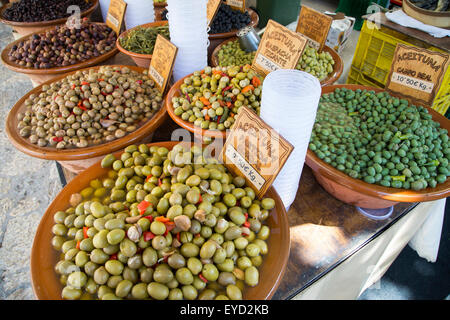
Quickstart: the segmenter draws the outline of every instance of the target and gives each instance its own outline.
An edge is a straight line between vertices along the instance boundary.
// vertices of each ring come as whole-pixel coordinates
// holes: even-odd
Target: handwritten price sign
[[[406,98],[409,98],[429,106],[433,104],[434,97],[438,91],[449,63],[449,54],[442,53],[420,48],[398,44],[395,51],[390,73],[386,85],[386,90],[393,92]]]

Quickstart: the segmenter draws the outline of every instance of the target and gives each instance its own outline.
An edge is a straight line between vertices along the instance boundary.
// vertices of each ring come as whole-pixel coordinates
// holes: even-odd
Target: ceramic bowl
[[[116,45],[119,51],[120,51],[131,58],[135,63],[137,66],[148,69],[150,65],[152,56],[151,54],[142,54],[129,51],[122,47],[120,43],[120,39],[123,39],[130,31],[141,28],[155,27],[167,25],[169,23],[166,21],[157,21],[155,22],[146,24],[135,27],[131,29],[127,30],[121,34],[120,35],[116,41]]]
[[[39,94],[42,90],[42,86],[59,80],[77,71],[71,73],[62,75],[55,79],[47,82],[33,89],[20,99],[12,108],[8,115],[6,123],[6,132],[11,143],[20,151],[31,156],[47,160],[56,160],[59,162],[71,172],[78,173],[100,160],[106,154],[122,149],[130,144],[149,142],[153,133],[164,121],[167,117],[166,108],[163,101],[161,108],[150,120],[143,124],[136,130],[119,139],[98,145],[84,148],[58,150],[50,147],[40,147],[21,137],[18,132],[17,126],[18,120],[16,114],[25,109],[25,100],[32,94]],[[132,66],[120,66],[127,67],[135,71],[142,72],[146,69]],[[98,67],[88,68],[81,70],[98,69]]]
[[[37,299],[48,300],[60,300],[62,287],[54,270],[59,254],[51,245],[53,220],[53,216],[56,211],[67,209],[71,194],[79,191],[86,187],[92,179],[104,177],[108,170],[101,168],[100,163],[96,163],[73,179],[56,197],[45,212],[36,231],[31,253],[31,277],[33,290]],[[271,235],[267,241],[269,252],[264,258],[263,263],[259,268],[260,276],[260,282],[256,287],[248,288],[244,291],[243,298],[249,300],[257,300],[270,299],[277,289],[283,277],[289,256],[290,244],[289,226],[286,212],[278,195],[274,189],[270,188],[265,196],[274,198],[277,206],[271,212],[267,221],[271,231]],[[148,145],[164,146],[170,149],[179,142],[160,142]],[[122,152],[116,152],[117,157]]]
[[[400,189],[381,186],[367,183],[361,180],[352,178],[318,158],[314,152],[308,149],[305,162],[313,171],[314,175],[321,186],[334,197],[346,203],[363,208],[372,209],[378,209],[387,208],[401,202],[421,202],[435,200],[450,196],[450,178],[443,183],[439,184],[434,188],[427,188],[419,191]],[[354,90],[359,89],[373,90],[377,92],[385,91],[383,89],[363,86],[359,85],[334,85],[322,87],[322,94],[333,92],[337,88],[346,88]],[[450,133],[450,121],[437,112],[430,108],[427,108],[434,120],[440,123],[441,127],[447,129]]]
[[[52,27],[45,30],[38,31],[23,37],[7,45],[3,50],[1,54],[1,59],[4,65],[9,69],[15,72],[22,73],[26,75],[37,84],[41,84],[45,82],[56,78],[64,74],[77,70],[97,65],[115,56],[119,51],[115,46],[109,51],[101,55],[72,65],[55,67],[46,69],[39,69],[21,66],[10,59],[9,54],[13,46],[29,39],[35,34],[39,34],[55,28],[57,27]],[[95,23],[99,25],[104,23]]]

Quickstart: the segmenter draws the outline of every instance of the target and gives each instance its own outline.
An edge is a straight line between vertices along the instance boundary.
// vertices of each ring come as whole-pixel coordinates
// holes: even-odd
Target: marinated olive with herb
[[[256,200],[253,190],[245,186],[245,179],[232,176],[223,165],[212,159],[205,159],[198,148],[191,148],[178,144],[170,151],[163,147],[131,146],[127,147],[121,157],[107,155],[100,164],[109,172],[104,177],[92,180],[89,185],[90,192],[76,193],[67,210],[55,212],[52,243],[55,249],[64,253],[55,268],[64,284],[62,295],[63,299],[159,299],[241,299],[245,290],[245,285],[256,286],[260,282],[259,268],[268,249],[266,242],[271,232],[265,222],[267,216],[261,213],[275,207],[274,199],[267,198]],[[129,191],[142,191],[142,199],[138,201],[136,197],[122,197],[118,200],[112,200],[114,192],[123,191],[127,184],[116,183],[123,178],[137,183],[129,185]],[[254,208],[251,217],[238,201],[246,197],[249,207]],[[159,185],[151,190],[141,189],[138,185],[146,181]],[[158,166],[163,172],[155,182],[151,172]],[[114,166],[117,161],[122,162],[132,159],[130,167]],[[135,169],[143,165],[149,167],[147,175]],[[106,190],[99,197],[94,196],[99,189]],[[182,156],[185,161],[177,165],[175,160]],[[105,188],[105,182],[110,180],[113,187]],[[144,159],[142,164],[136,164],[140,158]],[[153,192],[159,186],[159,192]]]

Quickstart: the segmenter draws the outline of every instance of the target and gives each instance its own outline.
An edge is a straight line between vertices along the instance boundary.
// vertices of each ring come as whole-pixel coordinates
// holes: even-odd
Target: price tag
[[[225,3],[234,9],[241,10],[239,11],[245,12],[246,10],[246,4],[245,0],[226,0]]]
[[[117,35],[119,35],[121,31],[124,17],[127,5],[127,3],[122,0],[111,0],[106,18],[106,23],[109,27],[115,31]]]
[[[426,49],[408,46],[403,44],[398,44],[395,51],[390,73],[385,86],[386,90],[399,94],[405,98],[409,98],[429,106],[433,104],[435,96],[439,89],[449,63],[450,58],[449,54],[432,51]]]
[[[290,143],[281,136],[252,111],[246,107],[241,107],[235,123],[225,142],[221,155],[224,165],[232,172],[236,175],[242,176],[252,188],[257,196],[261,199],[273,182],[294,148]]]
[[[325,44],[328,34],[330,28],[333,20],[333,18],[320,12],[305,6],[302,6],[300,12],[299,18],[297,26],[296,31],[304,35],[312,41],[317,43],[317,45],[311,44],[314,47],[320,51],[322,51],[323,47]]]
[[[220,0],[208,0],[207,5],[207,16],[208,26],[210,25],[214,18],[217,12],[222,1]]]
[[[155,44],[150,66],[149,67],[149,75],[155,82],[158,88],[163,95],[171,76],[178,48],[163,36],[158,34]]]
[[[280,24],[272,20],[269,20],[264,33],[257,50],[251,67],[258,72],[265,75],[278,69],[295,69],[295,68],[308,40],[300,34],[292,31]]]

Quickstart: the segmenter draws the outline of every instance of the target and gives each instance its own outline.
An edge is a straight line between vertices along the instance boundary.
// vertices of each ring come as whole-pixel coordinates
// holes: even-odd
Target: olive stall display
[[[21,67],[40,69],[47,69],[57,67],[73,65],[102,55],[115,49],[116,33],[110,28],[104,24],[91,23],[83,19],[79,28],[70,28],[64,25],[53,28],[41,33],[33,34],[31,37],[12,46],[8,54],[9,60],[13,63]]]
[[[450,175],[450,148],[448,131],[440,126],[439,122],[434,121],[431,115],[425,107],[412,105],[406,100],[390,96],[387,92],[376,93],[371,90],[336,88],[334,92],[322,95],[319,105],[316,119],[308,148],[315,153],[318,158],[351,177],[372,184],[388,187],[418,191],[427,188],[434,188],[439,184],[444,183]]]
[[[48,0],[44,1],[28,0],[18,0],[20,1],[13,2],[10,7],[6,8],[3,12],[2,18],[6,20],[17,22],[38,22],[55,20],[68,17],[73,13],[67,9],[71,6],[78,6],[81,12],[82,12],[88,9],[92,6],[92,2],[84,0]]]
[[[335,62],[332,56],[329,52],[323,51],[319,53],[316,49],[307,45],[304,50],[301,57],[298,62],[296,69],[307,72],[317,77],[321,81],[334,71],[333,67]],[[256,53],[256,51],[248,52],[241,48],[239,41],[236,39],[224,43],[217,52],[217,57],[218,65],[223,67],[226,66],[252,64]]]
[[[244,178],[231,175],[224,166],[213,159],[204,159],[202,147],[185,147],[180,144],[174,146],[172,150],[163,147],[142,145],[129,145],[118,158],[109,153],[102,161],[101,166],[109,170],[106,176],[91,181],[89,186],[71,195],[67,210],[54,212],[54,220],[52,246],[62,255],[54,268],[64,287],[61,293],[63,299],[149,299],[164,300],[224,299],[241,300],[247,286],[254,287],[261,281],[258,269],[264,262],[263,258],[268,252],[267,240],[270,236],[270,229],[265,223],[276,202],[271,198],[256,199],[254,190],[247,186]]]
[[[174,116],[180,118],[184,121],[192,124],[196,127],[206,130],[221,131],[223,132],[232,127],[235,121],[235,117],[242,106],[248,107],[259,115],[262,86],[262,77],[252,70],[250,65],[246,65],[242,67],[238,66],[226,67],[207,67],[201,71],[195,72],[191,75],[179,80],[180,86],[179,85],[180,95],[172,97],[169,105],[173,111]],[[172,116],[171,111],[168,113]]]
[[[147,75],[147,69],[143,73],[137,72],[126,67],[114,66],[101,66],[97,68],[93,68],[75,72],[58,81],[43,85],[41,93],[31,94],[25,101],[25,111],[17,113],[19,135],[40,147],[47,147],[59,149],[82,148],[100,144],[118,139],[136,130],[142,125],[152,118],[162,105],[162,96],[151,79]]]

